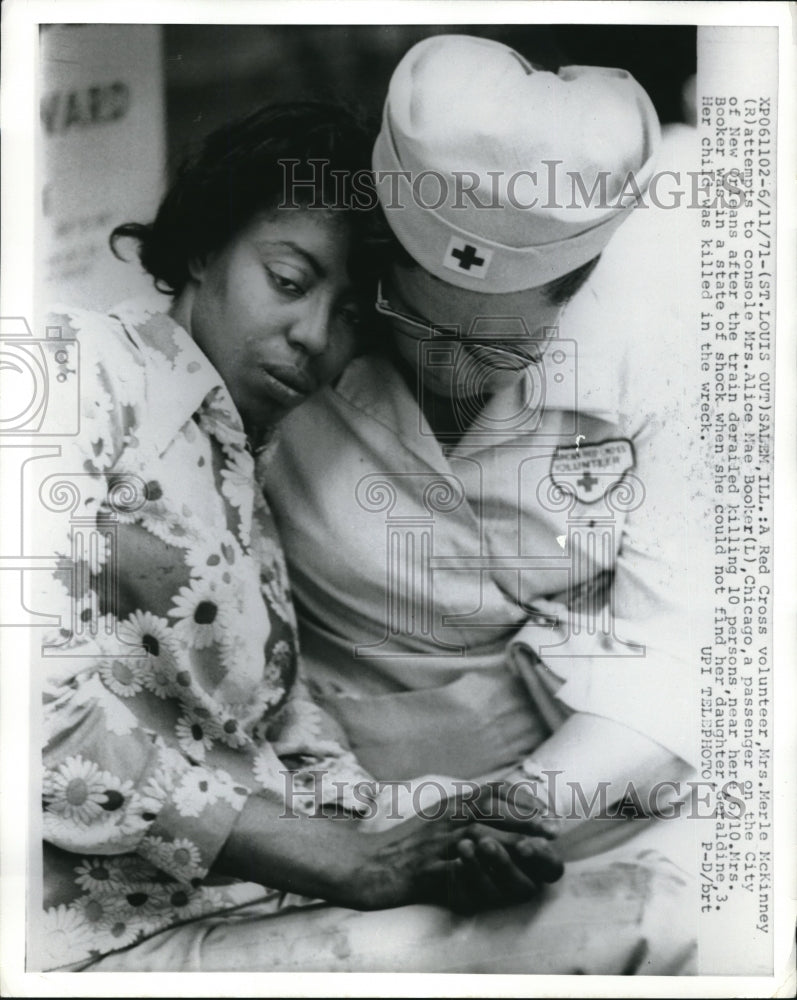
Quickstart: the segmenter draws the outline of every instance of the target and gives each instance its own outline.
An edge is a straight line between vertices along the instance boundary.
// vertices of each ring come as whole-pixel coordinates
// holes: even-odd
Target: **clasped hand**
[[[475,796],[452,796],[437,802],[437,809],[425,809],[425,815],[414,815],[397,823],[382,824],[379,832],[365,834],[363,840],[370,842],[357,876],[352,906],[362,909],[381,909],[416,902],[438,903],[463,913],[526,901],[536,896],[542,884],[556,882],[565,870],[554,845],[555,827],[541,817],[540,806],[528,796],[523,808],[516,799],[509,801],[502,786],[483,786]]]

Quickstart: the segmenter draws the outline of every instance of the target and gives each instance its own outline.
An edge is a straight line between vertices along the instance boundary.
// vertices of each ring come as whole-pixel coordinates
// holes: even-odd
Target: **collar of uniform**
[[[225,442],[244,448],[246,439],[241,418],[220,375],[189,334],[162,309],[144,299],[125,302],[111,311],[122,323],[128,336],[147,359],[147,420],[158,455],[163,455],[184,426],[197,413],[206,414],[210,420],[223,425]]]
[[[449,443],[436,437],[401,373],[389,358],[381,356],[364,356],[354,360],[346,369],[335,387],[336,395],[383,426],[387,431],[399,439],[406,448],[436,471],[448,471],[448,457],[518,440],[523,433],[505,419],[506,415],[520,412],[525,401],[524,380],[519,378],[489,400],[482,413],[487,431],[471,427],[455,442]],[[496,430],[510,423],[510,428],[504,431]]]
[[[444,453],[400,372],[387,356],[367,355],[353,359],[336,383],[334,391],[337,396],[384,427],[386,431],[400,440],[403,445],[432,469],[439,471],[446,467]]]
[[[438,442],[400,373],[387,357],[364,356],[352,361],[336,384],[335,395],[382,425],[411,451],[435,469],[446,466],[446,456],[463,455],[501,444],[528,443],[528,429],[521,420],[513,420],[512,415],[521,414],[527,402],[528,383],[521,377],[490,399],[481,414],[481,427],[472,425],[456,443]],[[543,368],[547,388],[546,410],[574,412],[616,424],[618,411],[616,389],[609,378],[602,375],[602,367],[587,363],[588,351],[578,351],[578,370],[582,378],[559,383],[555,378],[563,364],[553,359],[554,346]],[[583,390],[589,397],[589,405],[575,406],[575,390]],[[564,344],[565,367],[573,360],[571,340],[569,348]]]

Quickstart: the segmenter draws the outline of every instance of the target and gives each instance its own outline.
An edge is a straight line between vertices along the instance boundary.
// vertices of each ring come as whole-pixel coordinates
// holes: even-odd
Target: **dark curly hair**
[[[276,209],[281,204],[346,211],[353,231],[352,248],[348,265],[352,279],[372,283],[382,265],[387,236],[369,173],[374,133],[358,115],[335,103],[307,101],[268,105],[239,120],[226,124],[209,135],[195,158],[188,158],[180,167],[159,208],[153,223],[128,222],[114,228],[109,240],[113,253],[121,259],[116,244],[127,237],[137,241],[139,260],[160,291],[179,296],[190,277],[189,263],[225,246],[258,212]]]

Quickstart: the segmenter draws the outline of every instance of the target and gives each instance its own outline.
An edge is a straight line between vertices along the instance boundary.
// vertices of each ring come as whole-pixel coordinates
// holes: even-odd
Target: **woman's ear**
[[[188,260],[188,268],[189,274],[192,280],[199,283],[203,280],[206,268],[207,260],[207,255],[200,257],[193,257]]]

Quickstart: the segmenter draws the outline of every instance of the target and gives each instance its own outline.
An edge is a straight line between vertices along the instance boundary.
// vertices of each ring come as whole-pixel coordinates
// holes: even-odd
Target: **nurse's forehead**
[[[398,291],[405,306],[411,308],[412,313],[441,322],[446,322],[446,316],[438,315],[441,311],[452,321],[454,315],[485,316],[523,316],[538,307],[548,305],[542,287],[528,289],[517,292],[494,294],[482,293],[448,284],[420,267],[406,267],[395,263],[390,272],[392,286]]]

